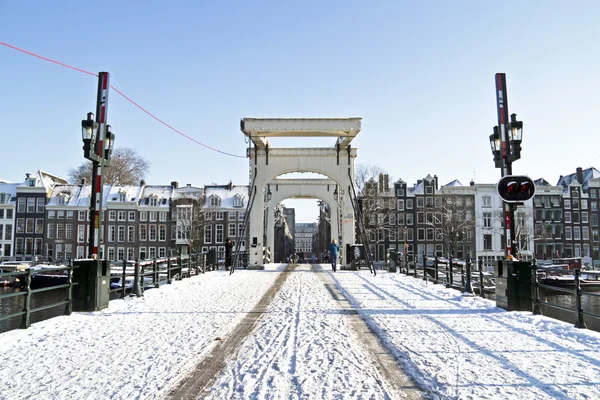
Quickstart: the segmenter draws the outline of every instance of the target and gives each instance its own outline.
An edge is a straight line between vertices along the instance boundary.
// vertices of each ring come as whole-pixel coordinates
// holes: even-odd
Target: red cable
[[[113,86],[109,86],[128,101],[148,115],[171,130],[188,139],[204,147],[222,154],[239,158],[247,158],[244,156],[237,155],[219,150],[204,144],[174,128],[151,113],[129,98]],[[0,41],[0,44],[10,48],[55,64],[97,77],[98,74],[91,72],[59,62],[25,50]]]

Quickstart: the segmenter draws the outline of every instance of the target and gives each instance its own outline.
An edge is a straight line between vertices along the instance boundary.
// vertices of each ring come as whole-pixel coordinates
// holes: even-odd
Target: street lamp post
[[[102,225],[102,200],[103,184],[102,180],[104,167],[110,165],[110,159],[114,143],[115,136],[111,131],[110,125],[106,125],[107,117],[108,94],[109,88],[109,73],[105,72],[99,73],[96,113],[95,120],[93,112],[88,113],[86,119],[81,121],[84,157],[92,162],[92,176],[90,202],[90,215],[88,241],[88,258],[99,258],[100,228]]]
[[[508,105],[506,83],[506,78],[504,73],[498,73],[495,75],[496,85],[496,91],[498,122],[498,126],[494,127],[493,133],[490,137],[490,143],[492,152],[494,156],[495,167],[501,169],[501,177],[512,175],[512,163],[521,158],[521,144],[522,138],[523,122],[517,121],[516,114],[512,114],[509,122],[508,115]],[[514,212],[516,205],[512,203],[504,202],[504,215],[505,219],[504,228],[506,241],[505,252],[506,257],[515,256],[518,252],[515,236],[516,225],[515,223]]]

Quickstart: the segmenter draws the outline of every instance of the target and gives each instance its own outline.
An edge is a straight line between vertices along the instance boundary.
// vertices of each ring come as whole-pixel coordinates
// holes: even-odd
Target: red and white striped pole
[[[498,119],[498,125],[500,132],[502,166],[501,177],[512,175],[512,167],[510,142],[508,136],[508,105],[506,85],[506,78],[504,73],[498,73],[495,75],[496,87],[497,107]],[[511,204],[504,202],[505,218],[505,223],[506,257],[513,255],[513,250],[512,245],[515,241],[514,213],[514,209]]]
[[[102,178],[105,157],[104,144],[106,132],[109,86],[109,72],[100,72],[98,76],[98,86],[96,112],[96,120],[98,127],[96,143],[94,151],[98,158],[98,162],[93,162],[91,201],[91,216],[92,220],[90,224],[89,237],[89,258],[100,258],[99,249],[102,220],[102,199],[103,185]]]

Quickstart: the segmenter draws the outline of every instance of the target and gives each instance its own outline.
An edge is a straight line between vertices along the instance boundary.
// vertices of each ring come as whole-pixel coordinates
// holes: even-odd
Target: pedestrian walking
[[[339,246],[337,243],[336,239],[333,239],[332,242],[329,247],[330,259],[333,271],[336,272],[338,254],[339,252]]]

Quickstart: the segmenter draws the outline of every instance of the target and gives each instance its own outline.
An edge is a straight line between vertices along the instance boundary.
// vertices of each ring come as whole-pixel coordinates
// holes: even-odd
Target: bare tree
[[[425,223],[434,228],[438,239],[443,241],[446,249],[450,256],[455,257],[459,246],[464,243],[471,242],[474,234],[475,222],[473,214],[473,206],[472,197],[450,193],[446,194],[442,194],[437,198],[431,214],[427,215]]]
[[[105,184],[120,185],[137,185],[146,175],[149,171],[150,167],[150,163],[139,155],[136,150],[129,148],[116,148],[113,152],[110,162],[110,166],[104,170],[103,180]],[[91,182],[92,174],[92,162],[85,162],[78,167],[69,171],[68,176],[71,183],[77,183],[81,182],[82,178],[86,178],[88,182]]]
[[[190,253],[200,253],[205,243],[205,236],[206,226],[211,225],[215,217],[215,213],[210,211],[210,208],[204,207],[205,198],[203,197],[196,200],[189,199],[181,200],[175,209],[176,214],[173,220],[173,227],[176,231],[176,239],[185,243],[185,246],[188,246]]]
[[[395,217],[396,201],[393,190],[390,186],[391,179],[384,169],[375,165],[358,165],[355,170],[355,185],[359,202],[359,206],[367,237],[371,245],[371,253],[376,254],[377,250],[375,244],[379,242],[384,242],[389,235],[390,229],[396,229],[395,222]],[[377,259],[382,259],[383,255],[377,254]]]

